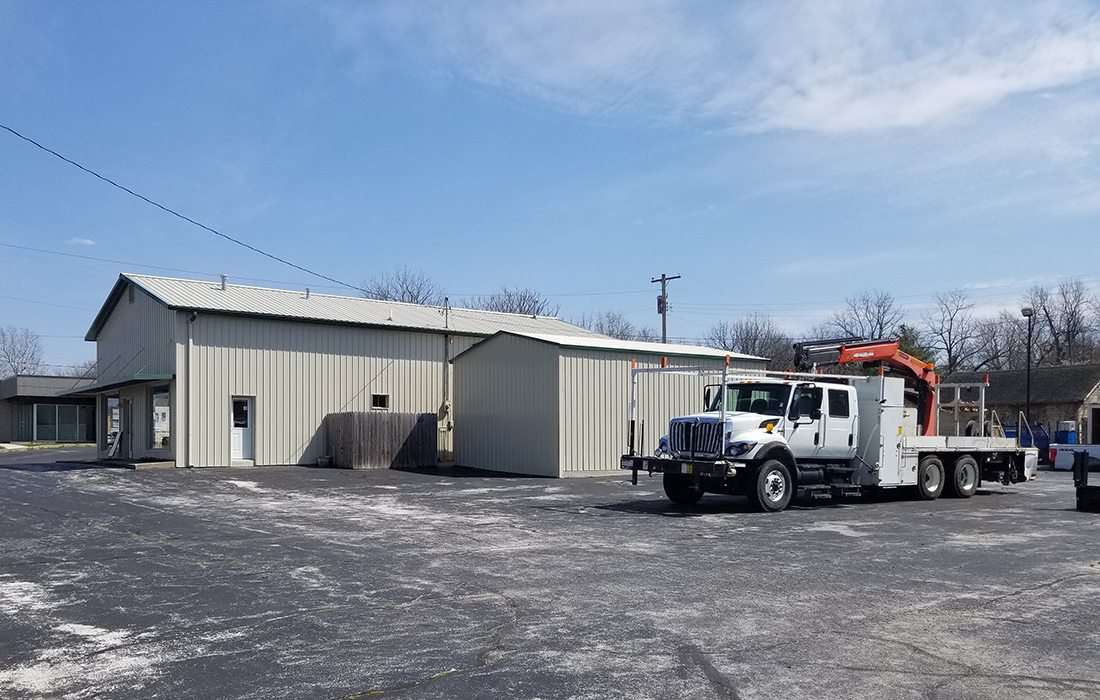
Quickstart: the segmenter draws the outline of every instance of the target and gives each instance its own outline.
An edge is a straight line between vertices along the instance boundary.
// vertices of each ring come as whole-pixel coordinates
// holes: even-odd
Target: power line
[[[159,203],[73,160],[4,124],[0,123],[0,128],[88,174],[167,213],[237,245],[315,277],[329,281],[346,288],[363,291],[358,287],[299,265],[240,240],[199,222],[169,207]]]
[[[137,268],[143,268],[170,272],[217,277],[220,273],[211,272],[152,265],[134,262],[67,252],[45,249],[0,242],[0,247],[4,247],[31,252],[89,260],[127,266]],[[298,285],[299,283],[290,281],[232,275],[233,279],[255,282],[264,282],[273,284]],[[344,288],[330,285],[317,285],[317,288],[334,289],[340,289]]]

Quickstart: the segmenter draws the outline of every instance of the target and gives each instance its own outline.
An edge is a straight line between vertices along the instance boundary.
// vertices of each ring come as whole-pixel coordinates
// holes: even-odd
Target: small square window
[[[374,410],[389,410],[390,404],[390,398],[388,394],[372,394],[371,399],[371,408]]]

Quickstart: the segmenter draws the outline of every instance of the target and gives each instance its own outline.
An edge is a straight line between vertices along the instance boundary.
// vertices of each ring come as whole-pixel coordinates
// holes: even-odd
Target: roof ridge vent
[[[311,292],[310,288],[306,287],[305,290],[305,298],[309,300]]]
[[[220,274],[221,286],[221,290],[224,291],[227,289],[228,279],[228,274]]]

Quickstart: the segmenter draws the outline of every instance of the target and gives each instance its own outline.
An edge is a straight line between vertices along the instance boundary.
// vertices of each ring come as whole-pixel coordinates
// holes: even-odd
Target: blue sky
[[[874,287],[892,292],[917,318],[939,291],[966,285],[982,311],[1013,306],[1027,286],[1077,275],[1095,288],[1100,276],[1096,227],[1100,213],[1100,5],[1081,2],[579,2],[167,2],[0,2],[0,121],[206,224],[353,285],[403,264],[435,278],[455,299],[522,284],[555,296],[564,317],[616,309],[640,325],[658,326],[651,276],[681,273],[671,288],[670,336],[699,338],[716,321],[761,310],[795,333],[817,322],[847,296]],[[0,324],[30,327],[44,336],[48,363],[69,364],[94,355],[80,338],[120,270],[215,278],[337,291],[159,212],[0,132],[0,243],[124,261],[116,264],[0,247]]]

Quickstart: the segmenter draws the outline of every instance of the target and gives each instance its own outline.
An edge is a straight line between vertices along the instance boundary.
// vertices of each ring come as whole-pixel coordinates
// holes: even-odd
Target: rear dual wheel
[[[933,500],[939,497],[943,491],[946,480],[946,472],[942,462],[937,456],[927,456],[919,461],[917,472],[917,491],[920,497],[925,500]]]
[[[948,495],[959,498],[970,498],[977,490],[979,479],[979,468],[976,459],[970,455],[962,455],[955,460],[948,471],[947,487]]]

